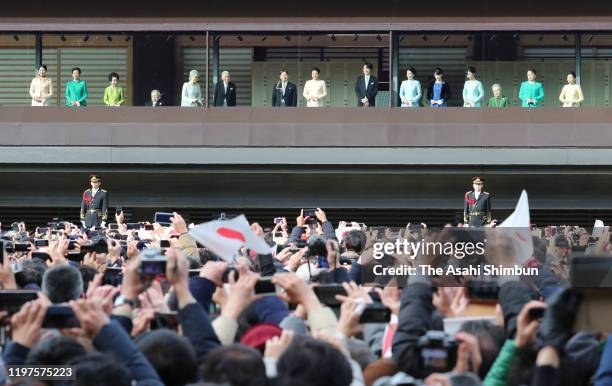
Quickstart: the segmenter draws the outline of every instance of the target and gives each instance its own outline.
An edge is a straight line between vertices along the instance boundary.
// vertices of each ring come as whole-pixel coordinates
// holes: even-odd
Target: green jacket
[[[502,98],[491,97],[488,102],[488,107],[491,108],[505,108],[510,106],[510,104],[508,98],[504,96],[500,97]]]
[[[488,373],[483,381],[483,385],[488,386],[506,386],[507,382],[507,377],[509,369],[518,350],[515,341],[508,339],[505,343]]]
[[[541,107],[541,104],[545,96],[543,87],[541,83],[535,81],[532,83],[528,81],[521,82],[519,93],[519,98],[522,102],[522,107],[530,107],[532,108],[537,107]],[[527,99],[531,99],[535,100],[535,103],[527,103]]]
[[[77,101],[80,103],[80,106],[86,106],[87,104],[88,93],[87,90],[86,82],[82,80],[75,81],[71,80],[66,85],[66,106],[72,106],[72,102]]]

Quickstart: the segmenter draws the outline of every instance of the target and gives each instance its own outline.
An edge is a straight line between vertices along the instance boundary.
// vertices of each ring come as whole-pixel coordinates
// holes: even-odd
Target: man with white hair
[[[159,90],[152,90],[151,93],[151,100],[146,102],[145,106],[154,107],[163,106],[163,103],[161,99],[161,94]]]
[[[221,81],[217,82],[214,92],[214,96],[213,105],[217,107],[236,106],[236,86],[231,80],[229,71],[223,71],[221,77]]]

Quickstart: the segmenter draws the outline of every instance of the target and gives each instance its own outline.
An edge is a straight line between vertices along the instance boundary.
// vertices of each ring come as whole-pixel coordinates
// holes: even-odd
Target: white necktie
[[[369,76],[365,76],[365,86],[366,92],[368,87],[369,81]]]
[[[285,94],[286,84],[286,82],[283,82],[282,85],[282,91],[283,95]]]

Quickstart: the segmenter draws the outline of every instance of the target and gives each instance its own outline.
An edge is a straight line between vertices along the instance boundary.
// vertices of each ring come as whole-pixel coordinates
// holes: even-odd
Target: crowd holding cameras
[[[461,317],[478,301],[460,277],[455,283],[441,283],[441,278],[418,274],[403,279],[372,277],[368,273],[378,260],[373,257],[373,243],[422,238],[437,240],[447,237],[444,227],[434,231],[425,224],[411,224],[401,228],[369,226],[354,222],[331,223],[321,208],[301,210],[292,228],[285,218],[275,218],[273,229],[251,224],[251,231],[270,246],[270,254],[258,254],[243,247],[229,263],[193,239],[188,223],[175,212],[169,224],[126,223],[123,211],[116,214],[114,222],[88,228],[66,222],[54,222],[47,228],[28,230],[25,223],[13,223],[2,235],[3,260],[0,269],[0,319],[10,338],[3,342],[0,384],[51,384],[56,381],[22,382],[8,376],[12,365],[60,365],[74,368],[77,385],[318,385],[568,385],[612,385],[612,345],[603,334],[573,330],[580,296],[569,288],[568,257],[577,251],[596,256],[612,255],[609,228],[597,234],[580,227],[552,226],[532,229],[534,253],[525,264],[541,270],[537,278],[499,277],[495,280],[493,320],[465,321],[454,334],[445,332],[445,319]],[[487,245],[487,256],[505,265],[517,262],[511,241],[493,236]],[[418,255],[412,264],[441,265],[453,256]],[[385,255],[381,260],[393,266],[402,256]],[[338,229],[348,230],[338,236]]]

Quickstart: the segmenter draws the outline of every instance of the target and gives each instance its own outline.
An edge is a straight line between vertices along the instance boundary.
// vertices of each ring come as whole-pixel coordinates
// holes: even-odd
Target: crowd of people
[[[378,80],[372,73],[373,65],[367,61],[362,67],[363,75],[359,76],[355,84],[358,107],[374,107],[378,90]],[[529,108],[541,107],[545,97],[543,85],[537,81],[536,69],[530,68],[526,72],[527,80],[521,83],[518,96],[522,107]],[[437,66],[426,90],[426,99],[429,107],[435,108],[446,107],[451,96],[450,84],[444,80],[444,71]],[[283,68],[280,73],[278,82],[273,87],[271,105],[277,107],[297,107],[297,86],[289,80],[289,72]],[[475,67],[468,67],[466,71],[466,80],[462,91],[463,107],[474,108],[484,107],[485,102],[485,92],[481,81],[477,79],[477,71]],[[321,70],[317,67],[312,67],[311,79],[306,81],[303,88],[303,96],[307,107],[325,107],[324,100],[328,93],[325,80],[321,78]],[[412,66],[406,70],[406,79],[401,82],[399,93],[402,107],[421,107],[423,95],[420,81],[416,80],[417,72]],[[47,66],[43,64],[39,69],[38,74],[31,82],[30,93],[32,100],[32,106],[47,106],[53,94],[52,81],[46,76]],[[81,79],[81,69],[75,66],[72,70],[72,80],[66,84],[66,106],[74,107],[87,106],[88,95],[86,82]],[[214,89],[212,106],[219,107],[236,106],[236,84],[231,81],[230,71],[223,71]],[[203,107],[206,102],[198,82],[199,74],[197,70],[190,70],[189,80],[183,84],[180,105],[184,107]],[[558,99],[562,107],[579,107],[585,99],[580,85],[576,83],[576,74],[570,70],[567,75],[567,84],[563,87]],[[104,91],[104,103],[108,106],[122,106],[125,102],[124,88],[118,85],[119,75],[114,72],[108,75],[110,84]],[[504,95],[500,84],[496,83],[491,86],[492,95],[485,105],[490,108],[503,108],[511,106],[510,99]],[[153,90],[147,106],[163,106],[162,95],[159,90]]]
[[[608,385],[612,384],[612,344],[604,334],[573,330],[580,297],[569,288],[567,261],[574,251],[597,255],[612,255],[609,228],[597,233],[573,226],[550,226],[532,229],[533,255],[523,264],[540,270],[535,278],[505,276],[496,278],[491,319],[466,321],[453,333],[445,332],[447,320],[463,316],[477,301],[460,279],[452,286],[446,286],[426,274],[380,279],[369,274],[373,264],[382,261],[391,266],[400,263],[402,256],[386,254],[380,261],[372,257],[375,242],[445,238],[445,227],[434,231],[425,224],[409,224],[404,228],[381,227],[342,221],[334,227],[324,210],[316,209],[314,213],[301,211],[291,228],[285,218],[274,219],[274,228],[250,224],[251,233],[266,241],[271,253],[263,254],[242,247],[231,262],[220,258],[210,248],[195,241],[191,226],[176,212],[168,224],[126,223],[123,211],[102,227],[89,229],[67,222],[53,222],[46,228],[28,229],[25,223],[12,223],[2,234],[4,254],[0,272],[1,297],[6,292],[32,294],[30,300],[11,309],[0,301],[0,319],[10,338],[5,342],[0,367],[0,384],[41,385],[59,381],[8,379],[14,365],[65,365],[74,368],[77,385],[274,385],[298,386],[401,385]],[[516,264],[516,253],[510,240],[500,237],[488,241],[487,257]],[[441,265],[453,256],[420,254],[410,264]],[[70,311],[71,319],[50,319],[57,309]],[[240,238],[226,229],[224,236]],[[330,294],[325,289],[341,289]]]

